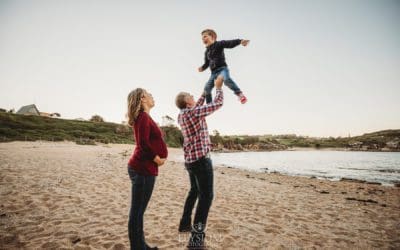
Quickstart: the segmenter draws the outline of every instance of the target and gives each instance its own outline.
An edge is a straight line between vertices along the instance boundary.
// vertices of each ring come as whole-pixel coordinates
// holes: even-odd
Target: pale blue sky
[[[248,97],[248,104],[241,105],[231,91],[225,87],[225,105],[208,119],[210,130],[218,129],[222,134],[282,134],[291,133],[314,136],[339,136],[356,135],[378,130],[400,127],[400,1],[170,1],[10,1],[0,0],[0,108],[10,109],[33,103],[43,112],[59,112],[65,118],[87,118],[98,113],[108,121],[121,122],[126,111],[126,96],[135,87],[143,87],[153,94],[157,104],[151,114],[158,123],[163,115],[177,116],[178,112],[173,100],[179,91],[189,91],[199,96],[209,76],[209,71],[200,73],[196,70],[203,62],[204,47],[199,33],[205,28],[216,29],[219,39],[247,38],[251,40],[250,46],[225,51],[232,77]]]

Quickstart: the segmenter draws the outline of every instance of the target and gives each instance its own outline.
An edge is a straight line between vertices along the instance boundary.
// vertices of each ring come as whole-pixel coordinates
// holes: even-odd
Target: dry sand
[[[13,142],[0,144],[0,249],[44,249],[128,249],[127,224],[130,200],[130,181],[127,173],[126,164],[134,145],[107,145],[85,146],[67,142],[58,143],[44,142]],[[336,182],[275,174],[263,174],[222,167],[215,167],[215,196],[208,220],[207,242],[210,249],[305,249],[322,248],[327,249],[370,248],[391,249],[400,248],[400,188],[349,182]],[[170,161],[160,169],[153,195],[145,215],[145,230],[147,242],[163,249],[184,249],[189,234],[179,234],[177,228],[189,183],[183,164]],[[170,149],[171,158],[181,153],[179,149]]]

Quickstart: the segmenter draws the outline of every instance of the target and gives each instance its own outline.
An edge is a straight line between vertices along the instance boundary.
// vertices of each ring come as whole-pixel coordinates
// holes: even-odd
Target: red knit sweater
[[[155,122],[151,118],[148,113],[141,111],[138,116],[134,124],[134,134],[136,142],[136,146],[132,155],[128,163],[138,174],[145,175],[158,176],[158,166],[153,160],[157,154],[161,158],[166,158],[168,155],[167,147],[164,141],[162,132]]]

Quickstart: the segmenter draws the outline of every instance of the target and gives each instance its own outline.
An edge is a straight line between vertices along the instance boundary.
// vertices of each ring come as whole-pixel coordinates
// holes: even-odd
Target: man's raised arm
[[[221,107],[222,107],[223,103],[223,90],[222,92],[223,77],[219,77],[215,80],[216,94],[216,95],[214,99],[211,103],[204,105],[200,106],[196,106],[194,110],[194,114],[198,117],[204,117],[209,115]],[[203,103],[204,101],[204,96],[203,98]],[[199,101],[202,99],[200,97]]]

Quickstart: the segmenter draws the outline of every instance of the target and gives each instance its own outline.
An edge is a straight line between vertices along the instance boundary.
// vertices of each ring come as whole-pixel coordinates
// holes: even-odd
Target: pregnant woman
[[[156,249],[158,247],[149,247],[145,241],[143,229],[143,217],[148,203],[151,197],[159,167],[164,164],[168,154],[166,145],[163,139],[162,133],[160,129],[150,116],[150,111],[154,106],[154,100],[151,94],[141,88],[137,88],[128,95],[128,124],[133,128],[136,145],[135,149],[128,163],[128,173],[130,177],[132,185],[132,195],[128,226],[128,230],[131,249],[139,250]]]

